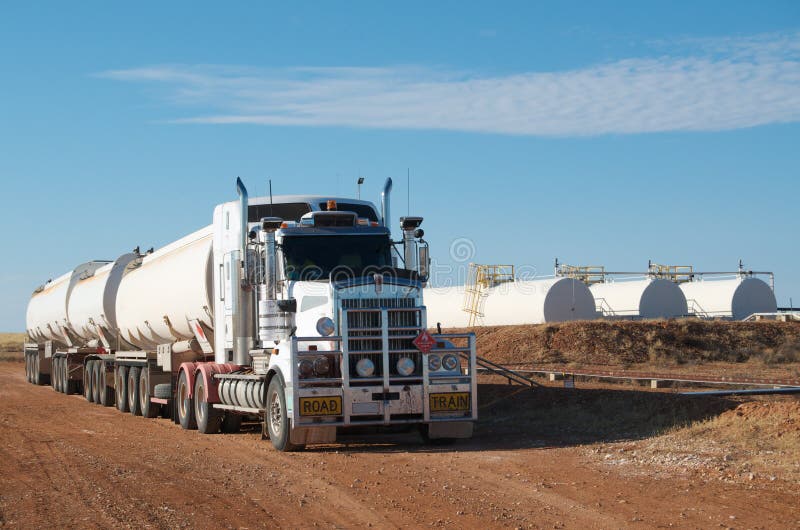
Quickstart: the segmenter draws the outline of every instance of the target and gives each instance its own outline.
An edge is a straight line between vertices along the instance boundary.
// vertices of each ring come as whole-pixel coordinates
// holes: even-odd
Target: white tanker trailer
[[[244,184],[237,180],[238,200],[216,206],[212,224],[154,252],[125,254],[114,261],[91,261],[35,290],[27,310],[26,370],[30,383],[49,384],[62,393],[82,392],[89,401],[147,417],[168,416],[185,428],[209,433],[238,431],[243,417],[258,418],[277,450],[292,450],[307,444],[334,442],[338,428],[371,425],[417,425],[425,439],[444,440],[470,437],[477,414],[475,335],[471,334],[429,335],[422,295],[429,268],[428,248],[418,217],[401,217],[402,240],[392,242],[389,221],[390,178],[386,180],[380,214],[370,202],[314,196],[290,196],[249,200]]]

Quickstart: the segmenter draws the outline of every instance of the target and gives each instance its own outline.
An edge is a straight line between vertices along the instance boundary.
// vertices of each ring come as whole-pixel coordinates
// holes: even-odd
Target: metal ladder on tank
[[[500,284],[514,281],[515,274],[513,265],[490,265],[470,263],[466,283],[465,295],[462,310],[469,315],[468,327],[472,327],[480,324],[484,315],[483,307],[490,288]]]
[[[689,314],[699,317],[708,319],[710,317],[709,313],[704,310],[695,299],[687,299],[687,307]]]

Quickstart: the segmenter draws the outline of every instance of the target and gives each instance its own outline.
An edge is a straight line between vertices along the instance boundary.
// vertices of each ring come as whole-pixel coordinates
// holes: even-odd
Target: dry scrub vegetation
[[[585,321],[536,325],[476,327],[471,330],[477,333],[479,354],[499,362],[514,364],[582,364],[620,366],[639,364],[670,366],[719,362],[728,363],[754,362],[768,367],[800,362],[800,327],[797,323],[700,321],[695,319],[675,319],[646,321]]]
[[[22,353],[23,345],[26,340],[26,333],[0,333],[0,361],[16,361],[22,359]]]
[[[654,466],[669,474],[691,474],[701,478],[752,484],[770,483],[781,488],[795,489],[800,482],[800,401],[793,398],[767,398],[745,402],[714,417],[699,420],[686,427],[676,427],[663,435],[635,442],[611,444],[594,448],[592,452],[604,454],[604,464],[627,467],[629,472],[634,473]]]

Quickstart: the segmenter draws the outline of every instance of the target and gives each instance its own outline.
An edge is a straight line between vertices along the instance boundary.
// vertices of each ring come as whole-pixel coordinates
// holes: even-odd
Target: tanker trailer
[[[86,398],[107,405],[115,401],[120,410],[150,417],[163,413],[182,426],[208,434],[237,430],[243,417],[257,418],[275,448],[283,451],[336,440],[337,432],[350,427],[404,425],[418,428],[424,440],[447,440],[470,437],[477,412],[475,338],[473,334],[429,335],[422,291],[429,271],[429,253],[419,217],[400,218],[401,240],[392,241],[389,210],[390,179],[386,179],[380,212],[368,201],[316,196],[290,196],[249,199],[244,185],[237,179],[238,200],[216,206],[211,225],[148,255],[137,256],[124,265],[115,294],[114,322],[107,318],[103,334],[96,332],[87,316],[71,325],[88,346],[98,346],[83,358]]]
[[[28,337],[32,342],[26,343],[24,347],[27,381],[36,384],[52,384],[55,389],[59,381],[51,372],[58,369],[61,361],[56,359],[56,352],[71,349],[81,345],[80,338],[71,327],[68,315],[68,304],[76,284],[84,278],[92,276],[97,270],[106,265],[108,261],[91,261],[80,265],[71,271],[45,283],[34,291],[29,302],[26,315],[26,329]]]

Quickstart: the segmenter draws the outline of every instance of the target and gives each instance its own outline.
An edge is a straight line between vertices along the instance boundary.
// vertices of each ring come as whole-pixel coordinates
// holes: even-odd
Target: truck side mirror
[[[430,265],[429,248],[426,243],[418,248],[419,258],[419,274],[420,278],[424,283],[428,281],[430,273]]]

